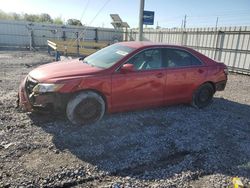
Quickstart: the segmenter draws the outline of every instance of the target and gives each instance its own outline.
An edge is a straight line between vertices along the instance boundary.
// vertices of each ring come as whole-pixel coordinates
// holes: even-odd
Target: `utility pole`
[[[215,28],[217,30],[218,23],[218,19],[219,19],[217,16]]]
[[[186,28],[186,20],[187,16],[185,14],[184,21],[184,28]]]
[[[139,21],[139,41],[142,41],[143,39],[143,17],[144,5],[144,1],[146,0],[140,0],[140,6]]]

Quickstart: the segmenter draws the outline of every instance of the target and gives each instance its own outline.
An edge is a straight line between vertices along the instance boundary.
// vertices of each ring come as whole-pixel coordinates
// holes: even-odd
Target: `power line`
[[[103,5],[101,8],[100,10],[99,8],[99,11],[97,13],[88,25],[90,26],[96,18],[101,12],[105,7],[111,0],[107,0]]]
[[[228,16],[233,15],[231,16],[240,15],[249,15],[250,9],[246,10],[247,9],[243,10],[231,10],[216,12],[211,13],[213,14],[205,14],[195,15],[191,16],[193,15],[188,15],[189,18],[193,18],[196,17],[198,18],[203,17],[207,17],[216,16],[214,17],[221,16],[225,16],[230,15]],[[158,20],[158,21],[162,22],[170,20],[175,20],[179,18],[180,19],[184,17],[182,16],[175,16],[173,17],[169,17],[166,19],[162,19]]]
[[[87,11],[87,10],[90,0],[88,0],[84,8],[80,18],[80,21],[82,21],[83,16],[84,16]]]
[[[84,34],[84,33],[87,29],[94,21],[96,18],[101,12],[105,7],[111,0],[106,0],[106,1],[103,5],[99,10],[97,13],[85,28],[78,36],[79,37],[75,40],[74,41],[71,46],[73,46],[78,39],[79,38],[81,38]]]
[[[215,15],[207,16],[198,16],[200,17],[194,16],[188,16],[188,22],[189,27],[192,26],[198,26],[198,27],[202,26],[202,27],[210,25],[213,26],[217,25],[217,27],[227,25],[243,25],[248,24],[249,26],[249,20],[250,15],[245,13],[237,14],[236,15],[231,13],[226,15],[229,15],[227,16],[219,16]],[[166,23],[170,26],[171,24],[171,27],[179,27],[179,24],[182,23],[181,26],[182,29],[184,26],[184,22],[185,18],[183,19],[182,20],[180,16],[179,19],[170,19],[170,17],[168,22],[160,22],[160,25]],[[217,17],[220,21],[220,22],[216,24],[217,20]]]

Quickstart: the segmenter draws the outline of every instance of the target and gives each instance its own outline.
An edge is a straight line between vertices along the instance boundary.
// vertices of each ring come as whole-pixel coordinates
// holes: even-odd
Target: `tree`
[[[71,25],[82,26],[82,24],[80,20],[76,19],[68,19],[67,21],[67,25]]]
[[[16,13],[10,13],[10,15],[13,19],[14,20],[21,20],[21,15]]]
[[[53,21],[54,24],[63,25],[63,21],[61,17],[56,17]]]
[[[29,14],[25,13],[19,14],[14,12],[12,13],[7,13],[3,11],[0,8],[0,20],[16,20],[32,22],[41,22],[52,23],[60,25],[63,25],[64,23],[64,22],[61,17],[57,17],[54,19],[52,19],[50,15],[46,13],[38,14]],[[69,19],[67,22],[68,25],[73,25],[82,26],[82,24],[80,20],[74,19]]]
[[[46,13],[43,13],[39,15],[39,21],[42,22],[52,23],[53,21],[50,15]]]
[[[5,20],[10,20],[11,18],[11,16],[3,11],[1,9],[0,11],[0,19]]]
[[[29,14],[25,13],[24,16],[24,20],[32,22],[39,22],[40,20],[40,19],[39,15],[31,14]]]

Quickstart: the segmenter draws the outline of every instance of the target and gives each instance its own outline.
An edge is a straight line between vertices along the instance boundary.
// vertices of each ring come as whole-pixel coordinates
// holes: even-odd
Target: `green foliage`
[[[1,10],[0,11],[0,19],[9,20],[13,20],[13,18],[11,14],[8,14],[4,12]]]
[[[53,21],[53,23],[59,25],[63,25],[63,21],[61,17],[56,17]]]
[[[40,21],[39,16],[40,15],[30,14],[26,14],[25,12],[24,16],[24,20],[32,22],[39,22]]]
[[[28,13],[23,14],[11,13],[7,13],[1,10],[0,11],[0,20],[19,20],[33,22],[51,23],[60,24],[58,25],[63,25],[63,22],[61,18],[59,17],[52,19],[50,15],[46,13],[38,14],[26,14]]]
[[[39,21],[42,22],[52,23],[53,21],[50,15],[46,13],[43,13],[39,15]]]
[[[76,19],[68,19],[67,21],[67,25],[73,25],[78,26],[82,26],[82,24],[80,20]]]
[[[46,13],[43,13],[39,15],[35,14],[24,14],[24,20],[32,22],[39,22],[52,23],[53,21],[50,15]]]

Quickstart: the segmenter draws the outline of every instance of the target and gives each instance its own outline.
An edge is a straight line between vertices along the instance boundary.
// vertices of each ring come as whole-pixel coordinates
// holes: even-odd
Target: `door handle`
[[[163,73],[157,73],[156,76],[158,78],[162,78],[163,77]]]

